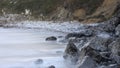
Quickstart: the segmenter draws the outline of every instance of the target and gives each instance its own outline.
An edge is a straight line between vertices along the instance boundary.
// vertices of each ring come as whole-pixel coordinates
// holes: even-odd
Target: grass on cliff
[[[70,0],[72,3],[67,3],[66,1],[70,2],[69,1],[69,0],[0,0],[0,14],[2,14],[2,10],[4,10],[4,12],[9,13],[13,13],[13,14],[15,13],[20,14],[25,12],[25,9],[31,10],[30,11],[33,17],[34,16],[40,16],[42,14],[43,16],[47,16],[54,11],[55,11],[58,6],[63,6],[64,8],[63,4],[66,3],[66,7],[68,7],[68,10],[73,11],[77,9],[84,8],[86,9],[88,15],[89,15],[95,11],[97,7],[101,5],[101,3],[105,0]]]
[[[57,1],[59,0],[1,0],[0,5],[0,12],[2,12],[3,8],[5,12],[8,13],[20,13],[25,12],[25,8],[26,9],[30,10],[33,15],[38,15],[42,13],[42,14],[46,15],[50,13],[56,9],[56,7],[60,5],[62,0]]]

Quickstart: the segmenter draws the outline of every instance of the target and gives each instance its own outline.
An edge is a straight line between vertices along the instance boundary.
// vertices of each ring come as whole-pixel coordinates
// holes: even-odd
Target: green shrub
[[[0,5],[0,9],[8,9],[5,11],[8,11],[12,13],[20,13],[25,12],[25,9],[29,9],[31,11],[32,15],[38,15],[42,13],[42,14],[46,15],[50,13],[54,10],[55,10],[57,6],[61,5],[61,2],[62,0],[57,1],[59,0],[1,0]]]

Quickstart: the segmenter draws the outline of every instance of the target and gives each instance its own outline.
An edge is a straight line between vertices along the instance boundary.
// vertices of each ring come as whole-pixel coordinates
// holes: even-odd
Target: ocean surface
[[[58,41],[61,39],[63,38],[58,38],[57,41],[45,41],[45,38],[51,36],[55,36],[57,37],[66,35],[64,34],[66,33],[60,32],[44,29],[32,29],[16,28],[0,28],[0,68],[47,68],[49,66],[53,65],[57,68],[70,68],[71,66],[65,62],[62,56],[66,46],[66,43],[62,43]],[[39,59],[42,59],[43,61],[43,63],[39,64],[34,63]]]

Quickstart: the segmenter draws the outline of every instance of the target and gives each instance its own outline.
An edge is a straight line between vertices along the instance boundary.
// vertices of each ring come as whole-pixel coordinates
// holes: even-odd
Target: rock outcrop
[[[72,39],[72,44],[67,45],[67,47],[65,51],[64,56],[68,55],[69,57],[68,61],[69,60],[76,61],[75,65],[77,66],[74,68],[119,68],[120,66],[120,29],[119,31],[120,27],[120,22],[119,13],[116,13],[118,14],[114,16],[114,17],[107,21],[103,22],[102,23],[95,26],[92,26],[88,25],[84,26],[83,31],[79,33],[70,33],[67,35],[66,35],[65,39],[68,39],[69,42],[71,42],[71,38],[74,37],[76,38],[74,39]],[[74,40],[79,40],[79,42],[74,42]],[[89,33],[88,31],[89,29]],[[75,44],[77,45],[74,45]]]
[[[63,57],[65,58],[63,59],[65,59],[71,63],[73,63],[73,64],[77,62],[78,60],[79,54],[79,50],[74,43],[70,41],[67,46]]]
[[[28,18],[30,20],[46,20],[63,21],[76,20],[81,22],[84,23],[95,23],[105,21],[109,19],[118,11],[120,0],[58,0],[60,1],[56,0],[50,0],[52,1],[46,0],[37,0],[23,1],[19,0],[15,1],[14,0],[10,1],[6,0],[1,0],[0,5],[0,15],[11,14],[21,14]],[[32,7],[31,5],[32,3]]]

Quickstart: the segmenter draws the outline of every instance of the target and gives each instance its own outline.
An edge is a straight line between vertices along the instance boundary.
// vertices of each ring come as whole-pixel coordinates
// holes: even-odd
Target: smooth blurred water
[[[66,34],[64,33],[50,30],[42,29],[25,29],[9,28],[10,29],[6,28],[0,28],[0,68],[45,68],[51,65],[53,65],[57,68],[71,68],[71,66],[67,64],[66,63],[62,57],[62,55],[66,46],[66,44],[58,42],[59,40],[59,39],[56,41],[51,42],[49,41],[50,42],[45,41],[45,38],[51,36],[56,36],[56,37],[60,36],[64,36]],[[43,64],[37,64],[33,63],[38,59],[43,59]]]

